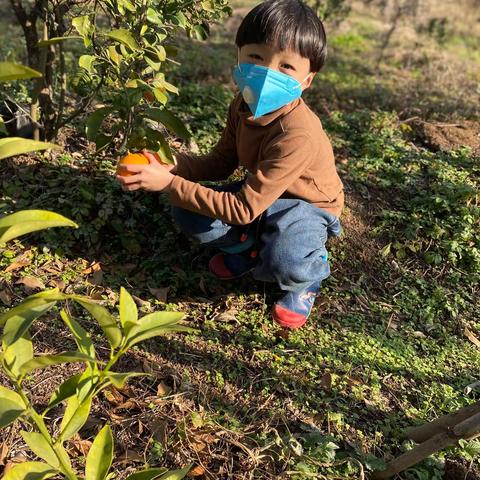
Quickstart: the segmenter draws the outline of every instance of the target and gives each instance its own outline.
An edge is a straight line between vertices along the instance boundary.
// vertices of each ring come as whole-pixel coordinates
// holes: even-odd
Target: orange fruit
[[[141,153],[129,153],[120,160],[118,166],[123,165],[144,164],[149,164],[149,160]],[[130,176],[135,174],[122,170],[117,166],[117,174],[121,176]]]

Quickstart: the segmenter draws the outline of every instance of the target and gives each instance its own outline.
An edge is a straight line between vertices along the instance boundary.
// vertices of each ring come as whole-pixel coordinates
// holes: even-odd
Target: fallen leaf
[[[332,386],[332,375],[328,372],[327,371],[320,379],[320,385],[323,390],[330,391]]]
[[[167,301],[167,297],[169,289],[169,287],[164,287],[162,288],[149,288],[149,291],[161,302],[166,303]]]
[[[0,465],[5,465],[5,461],[7,457],[9,452],[9,448],[6,441],[4,441],[0,449]]]
[[[3,290],[1,291],[0,292],[0,299],[6,306],[10,306],[12,302],[12,297],[8,291],[7,290]]]
[[[480,348],[480,340],[469,330],[467,326],[465,326],[464,329],[464,333],[467,338],[478,348]]]
[[[104,396],[109,403],[113,405],[118,405],[122,404],[125,400],[123,396],[114,388],[110,388],[103,391]]]
[[[132,297],[136,304],[141,307],[145,307],[148,309],[152,308],[151,307],[151,303],[148,301],[142,299],[134,295],[132,295]]]
[[[51,280],[49,283],[49,285],[55,288],[57,288],[61,291],[63,291],[65,289],[66,285],[64,281],[60,279],[61,280]]]
[[[167,421],[162,418],[156,418],[150,423],[149,428],[152,434],[153,439],[163,445],[166,445],[167,439]]]
[[[85,275],[89,275],[97,271],[101,270],[101,266],[100,262],[93,261],[88,267],[84,269],[81,273]]]
[[[46,288],[43,282],[39,279],[35,277],[29,276],[27,276],[22,278],[15,282],[17,284],[23,284],[27,290],[34,290],[38,289],[42,290]]]
[[[204,450],[207,446],[205,443],[201,442],[193,442],[192,441],[191,446],[196,453],[198,453]]]
[[[198,465],[191,469],[187,475],[189,477],[195,477],[203,475],[205,472],[206,471],[204,467],[200,465]]]
[[[142,454],[133,450],[129,449],[125,450],[116,461],[116,463],[120,463],[121,464],[125,463],[138,462],[144,462],[145,460]]]
[[[92,443],[91,441],[82,439],[78,433],[76,433],[73,438],[72,438],[68,441],[78,455],[76,456],[81,456],[85,457],[88,453],[91,447]]]
[[[9,460],[6,464],[3,470],[3,476],[4,478],[5,474],[17,464],[26,462],[28,459],[26,455],[22,453],[19,453],[14,457]]]
[[[7,266],[4,271],[7,272],[15,271],[20,269],[31,264],[32,262],[32,258],[33,256],[31,250],[28,250],[14,260],[15,261],[8,266]]]
[[[167,385],[163,382],[160,382],[157,387],[157,395],[163,397],[161,396],[166,396],[170,394],[172,392],[172,388]]]
[[[215,316],[214,319],[215,321],[224,322],[237,322],[236,314],[238,310],[232,309],[221,313]]]
[[[101,285],[103,280],[103,272],[102,270],[98,270],[94,272],[90,280],[89,279],[90,283],[91,283],[95,285]]]
[[[138,407],[138,403],[132,399],[129,399],[115,407],[115,411],[122,410],[128,410],[133,409]]]

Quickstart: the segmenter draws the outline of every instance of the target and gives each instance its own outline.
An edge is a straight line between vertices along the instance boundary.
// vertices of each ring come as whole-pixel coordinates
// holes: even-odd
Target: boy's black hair
[[[236,45],[240,48],[248,44],[270,44],[282,50],[291,49],[310,60],[310,70],[317,73],[324,65],[327,54],[327,44],[326,35],[323,25],[314,10],[299,0],[266,0],[252,9],[243,20],[237,32],[236,39]]]

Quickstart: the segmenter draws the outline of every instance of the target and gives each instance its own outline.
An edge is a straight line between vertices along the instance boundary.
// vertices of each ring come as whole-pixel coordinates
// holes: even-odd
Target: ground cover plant
[[[278,293],[270,286],[244,279],[232,284],[217,281],[205,271],[209,253],[197,248],[174,229],[164,197],[139,193],[126,196],[112,178],[117,158],[111,148],[99,155],[80,130],[64,130],[65,151],[1,161],[2,214],[28,207],[54,210],[77,222],[79,229],[59,229],[29,236],[1,247],[0,299],[6,311],[31,293],[55,286],[66,295],[87,295],[109,308],[116,304],[121,286],[127,287],[142,314],[163,311],[185,311],[185,322],[199,332],[173,335],[132,348],[118,363],[119,370],[149,373],[148,377],[133,378],[125,387],[106,390],[93,401],[90,421],[64,445],[76,464],[81,465],[95,436],[107,422],[115,439],[114,475],[121,479],[146,466],[176,469],[192,463],[191,478],[362,479],[391,458],[413,446],[401,437],[404,427],[419,424],[478,400],[480,371],[479,262],[479,125],[478,58],[473,47],[480,38],[475,24],[462,24],[456,11],[423,12],[416,22],[399,23],[384,45],[394,17],[374,1],[366,8],[358,2],[346,17],[331,18],[329,61],[306,99],[319,114],[333,142],[347,195],[343,237],[330,244],[333,276],[326,282],[310,322],[299,331],[287,334],[274,326],[269,317],[269,306]],[[230,72],[235,60],[232,35],[242,15],[256,2],[233,1],[234,15],[214,29],[207,42],[184,39],[179,42],[179,54],[167,75],[179,89],[168,108],[187,125],[194,138],[189,142],[166,134],[172,148],[196,148],[203,153],[215,143],[234,90]],[[479,441],[473,440],[436,455],[399,475],[398,479],[479,479]],[[31,328],[37,353],[57,354],[76,347],[62,323],[52,315],[38,318]],[[80,365],[74,363],[37,371],[25,384],[39,406],[48,404],[50,392],[69,377],[81,373]],[[24,427],[17,421],[1,431],[0,464],[10,466],[35,460],[19,433]],[[78,311],[79,322],[98,340],[101,356],[109,349],[95,321]],[[443,36],[439,27],[442,14],[448,18]],[[60,413],[51,422],[61,424]]]

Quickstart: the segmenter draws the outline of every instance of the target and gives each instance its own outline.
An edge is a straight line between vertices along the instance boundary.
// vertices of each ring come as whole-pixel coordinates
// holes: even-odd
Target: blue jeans
[[[300,291],[317,281],[325,280],[330,273],[325,244],[329,236],[338,236],[341,232],[340,222],[337,217],[300,199],[278,199],[262,214],[260,232],[260,245],[258,261],[253,271],[253,277],[257,280],[277,283],[283,291]],[[172,207],[172,216],[182,231],[203,245],[216,247],[220,249],[230,247],[239,243],[241,235],[246,231],[246,226],[231,225],[216,219],[176,207]],[[216,190],[235,192],[240,191],[243,181],[220,187],[212,187]]]

